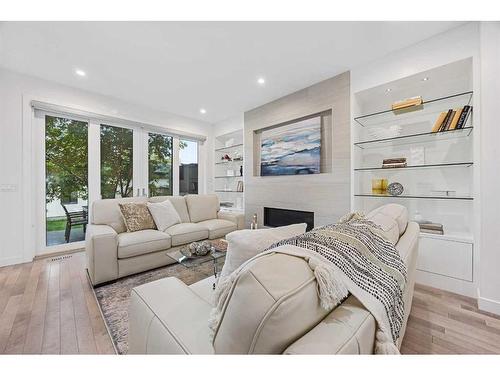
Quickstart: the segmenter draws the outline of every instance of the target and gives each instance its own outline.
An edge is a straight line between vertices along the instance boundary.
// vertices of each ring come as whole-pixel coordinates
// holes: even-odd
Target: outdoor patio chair
[[[81,211],[68,211],[65,205],[61,203],[66,215],[67,221],[66,223],[65,236],[66,243],[69,243],[71,231],[72,227],[76,225],[83,225],[83,232],[86,233],[86,227],[88,223],[88,219],[87,210],[85,210],[83,206]]]

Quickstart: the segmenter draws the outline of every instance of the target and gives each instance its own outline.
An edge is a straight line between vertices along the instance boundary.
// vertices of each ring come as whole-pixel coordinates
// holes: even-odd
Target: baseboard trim
[[[16,256],[14,257],[10,257],[2,259],[0,259],[0,267],[5,267],[18,264],[24,263],[28,263],[30,261],[26,262],[24,261],[22,257]]]
[[[500,301],[497,301],[486,298],[479,296],[478,299],[478,308],[481,310],[489,312],[500,316]]]
[[[79,248],[75,249],[58,251],[47,253],[36,255],[33,260],[37,260],[54,257],[56,256],[60,256],[72,254],[80,252],[84,252],[85,248]]]

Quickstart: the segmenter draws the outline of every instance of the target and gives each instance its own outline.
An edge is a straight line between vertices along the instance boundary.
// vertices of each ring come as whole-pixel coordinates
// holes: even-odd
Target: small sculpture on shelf
[[[240,168],[239,173],[240,171],[240,176],[243,176],[243,165],[241,165]]]
[[[250,229],[255,230],[253,229],[258,229],[257,219],[257,215],[256,212],[253,216],[252,221],[250,227]]]
[[[397,182],[392,182],[394,183],[389,184],[387,188],[387,192],[391,195],[394,196],[398,196],[402,194],[404,190],[403,185]]]
[[[231,157],[227,154],[224,154],[221,158],[222,161],[226,161],[228,162],[232,161]]]

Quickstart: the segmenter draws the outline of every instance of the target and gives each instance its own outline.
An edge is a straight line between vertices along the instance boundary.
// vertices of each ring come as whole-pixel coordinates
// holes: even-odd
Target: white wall
[[[498,233],[500,222],[500,199],[499,195],[500,189],[500,149],[499,145],[500,131],[498,120],[498,113],[500,86],[500,22],[486,22],[481,24],[480,34],[481,38],[481,126],[482,130],[481,137],[481,241],[480,268],[479,303],[479,309],[490,311],[500,315],[500,237]]]
[[[244,112],[220,122],[214,124],[214,134],[216,137],[225,134],[233,132],[239,130],[243,130],[244,122]]]
[[[72,88],[33,77],[12,72],[4,69],[0,69],[0,266],[30,260],[31,253],[30,244],[24,242],[29,226],[24,231],[25,223],[30,223],[32,218],[23,213],[26,199],[23,195],[23,117],[31,111],[23,101],[23,97],[35,97],[40,100],[73,107],[83,108],[96,113],[118,117],[208,136],[206,143],[200,146],[200,165],[201,193],[207,191],[212,172],[213,126],[210,124],[124,102],[117,99]],[[32,188],[39,189],[40,185]]]

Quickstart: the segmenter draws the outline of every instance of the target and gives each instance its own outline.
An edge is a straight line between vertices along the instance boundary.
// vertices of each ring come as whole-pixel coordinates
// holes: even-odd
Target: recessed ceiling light
[[[429,79],[429,77],[425,77],[421,80],[424,81],[428,81]]]
[[[75,69],[75,74],[79,76],[84,77],[86,76],[86,72],[80,69]]]
[[[200,111],[201,114],[206,114],[207,111],[203,108],[201,108]]]
[[[386,92],[391,92],[392,90],[393,89],[390,88],[386,89]]]
[[[257,80],[257,83],[260,85],[264,85],[266,82],[264,78],[263,77],[259,77]]]

